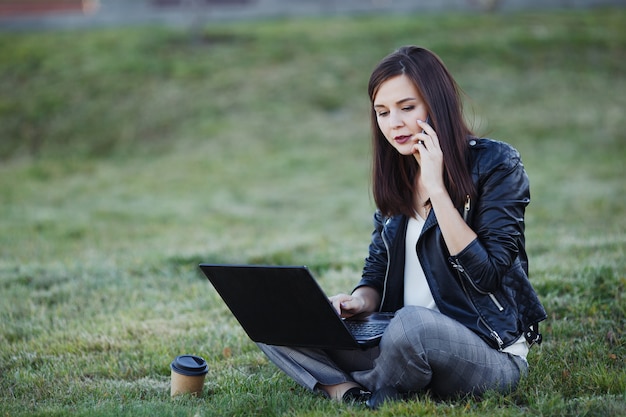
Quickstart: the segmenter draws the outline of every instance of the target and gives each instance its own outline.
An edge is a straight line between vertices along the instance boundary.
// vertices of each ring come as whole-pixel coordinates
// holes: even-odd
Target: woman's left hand
[[[437,220],[450,254],[455,255],[459,253],[477,237],[476,233],[468,226],[453,203],[443,181],[443,153],[441,149],[438,136],[429,124],[418,120],[417,125],[423,129],[423,133],[414,135],[416,142],[414,146],[414,155],[420,166],[420,178],[421,184],[430,200],[431,206],[437,216]]]
[[[424,121],[418,120],[417,123],[418,127],[422,129],[422,133],[415,134],[413,138],[416,142],[413,148],[415,157],[420,166],[420,174],[422,183],[429,194],[441,190],[445,188],[443,180],[443,154],[441,150],[438,137],[436,133],[430,125]]]

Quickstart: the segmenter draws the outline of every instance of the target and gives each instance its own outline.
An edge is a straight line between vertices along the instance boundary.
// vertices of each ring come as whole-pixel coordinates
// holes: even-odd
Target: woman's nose
[[[403,121],[399,114],[395,112],[391,112],[390,115],[390,123],[392,127],[399,127],[403,125]]]

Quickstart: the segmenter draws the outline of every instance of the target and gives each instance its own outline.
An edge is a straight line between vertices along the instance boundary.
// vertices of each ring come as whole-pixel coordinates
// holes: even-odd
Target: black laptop
[[[271,345],[341,349],[354,349],[365,348],[377,345],[393,313],[374,313],[342,319],[338,314],[308,269],[304,266],[225,265],[207,264],[200,264],[200,268],[207,277],[248,335],[253,341]]]

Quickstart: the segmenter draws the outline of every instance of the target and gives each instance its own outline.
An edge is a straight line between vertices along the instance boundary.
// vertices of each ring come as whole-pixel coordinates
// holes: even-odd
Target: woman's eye
[[[404,111],[411,111],[415,109],[415,106],[406,106],[401,109]]]
[[[382,112],[378,112],[377,115],[379,117],[383,117],[387,115],[389,113],[386,111],[380,111]]]

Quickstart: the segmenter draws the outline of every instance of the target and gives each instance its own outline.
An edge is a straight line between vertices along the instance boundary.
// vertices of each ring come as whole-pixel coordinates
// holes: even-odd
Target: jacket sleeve
[[[467,222],[477,234],[477,238],[458,254],[450,258],[453,267],[458,270],[467,278],[477,291],[485,293],[492,292],[500,287],[503,277],[519,257],[527,271],[524,235],[524,215],[526,206],[530,203],[529,181],[518,152],[510,146],[500,142],[494,142],[484,150],[476,149],[479,154],[478,159],[474,165],[474,174],[477,179],[477,197]]]
[[[384,288],[384,280],[387,272],[388,258],[387,248],[383,239],[383,235],[384,217],[378,209],[374,215],[373,224],[374,222],[374,229],[372,233],[368,256],[365,261],[361,280],[354,289],[364,286],[369,286],[374,288],[382,295]]]

